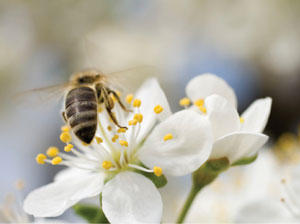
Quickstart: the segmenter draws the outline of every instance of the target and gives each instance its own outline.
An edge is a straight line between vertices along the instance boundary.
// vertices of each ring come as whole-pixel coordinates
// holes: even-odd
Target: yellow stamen
[[[49,157],[54,157],[58,155],[59,151],[60,150],[56,147],[52,147],[54,146],[50,147],[49,147],[46,153]]]
[[[154,112],[157,114],[161,113],[163,111],[163,107],[160,105],[158,105],[154,107]]]
[[[133,107],[140,107],[141,105],[141,100],[139,99],[135,99],[133,102]]]
[[[207,111],[205,107],[203,106],[198,106],[199,110],[203,112],[203,113],[207,113]]]
[[[163,174],[162,169],[161,167],[155,166],[154,165],[153,170],[154,174],[159,177],[160,176]]]
[[[179,101],[179,105],[182,106],[188,106],[190,103],[190,99],[186,97],[184,98],[183,98]]]
[[[98,144],[102,143],[103,141],[104,140],[100,137],[95,137],[96,140]]]
[[[240,123],[244,123],[244,121],[245,121],[243,117],[240,117]]]
[[[82,145],[84,146],[88,146],[92,143],[87,144],[89,143],[83,142],[82,141]]]
[[[124,128],[120,128],[116,131],[119,133],[125,133],[126,131],[126,129]]]
[[[143,115],[140,113],[134,115],[134,120],[138,120],[136,121],[140,123],[143,121]]]
[[[62,162],[62,158],[60,157],[57,157],[53,158],[51,162],[53,166],[54,165],[57,165],[61,163]]]
[[[103,161],[102,163],[102,167],[107,170],[111,168],[112,166],[112,162],[108,161]]]
[[[19,190],[25,189],[24,188],[25,184],[23,180],[18,180],[15,184],[15,185],[18,191]]]
[[[128,121],[128,125],[131,126],[132,125],[136,125],[138,121],[135,119]]]
[[[71,144],[69,144],[64,147],[64,151],[69,152],[70,152],[73,147],[73,145]]]
[[[61,127],[61,131],[64,132],[69,132],[70,131],[70,127],[69,129],[68,125],[65,125]]]
[[[173,139],[173,135],[170,133],[169,133],[165,135],[163,139],[165,141]]]
[[[126,102],[129,104],[131,104],[133,97],[134,97],[133,94],[128,94],[126,97]]]
[[[112,139],[112,142],[116,142],[116,140],[120,137],[118,135],[114,135]]]
[[[107,128],[108,131],[112,131],[112,126],[108,125]]]
[[[121,146],[129,147],[128,146],[128,142],[124,140],[120,140],[119,142]]]
[[[39,153],[36,157],[36,161],[37,163],[43,165],[41,164],[45,164],[46,157],[47,158],[45,154],[40,153],[40,155]]]
[[[72,138],[69,132],[62,132],[60,136],[60,140],[65,143],[70,142]]]
[[[116,91],[116,93],[120,98],[121,96],[121,92],[120,91]]]
[[[113,102],[117,102],[117,100],[114,95],[111,95],[111,100],[112,98]]]
[[[201,99],[196,100],[194,103],[195,105],[199,107],[204,105],[204,99],[201,98]]]
[[[98,112],[101,113],[103,110],[103,108],[99,106],[98,108]]]

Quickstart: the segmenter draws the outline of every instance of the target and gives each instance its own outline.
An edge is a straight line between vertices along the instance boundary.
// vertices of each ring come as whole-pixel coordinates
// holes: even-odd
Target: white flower
[[[235,94],[231,87],[223,80],[212,74],[203,74],[192,79],[188,84],[186,88],[186,93],[190,100],[191,99],[194,104],[191,108],[193,110],[208,118],[211,124],[214,137],[214,145],[210,159],[214,159],[226,157],[233,163],[243,158],[253,156],[266,142],[268,137],[262,133],[266,125],[270,112],[272,99],[268,97],[263,99],[259,99],[252,103],[246,111],[240,117],[237,111],[237,102]],[[188,97],[181,102],[181,105],[187,106],[189,103]]]
[[[70,168],[59,173],[55,178],[54,182],[35,190],[29,194],[23,206],[26,212],[38,217],[46,217],[57,216],[82,199],[99,195],[102,191],[102,208],[109,221],[113,223],[160,222],[163,208],[161,197],[153,182],[141,174],[133,171],[138,170],[145,172],[154,172],[158,177],[163,173],[173,175],[183,175],[193,172],[207,160],[211,152],[212,144],[212,135],[208,120],[191,111],[185,110],[172,115],[167,100],[156,79],[150,79],[143,84],[136,94],[134,100],[132,95],[127,95],[126,102],[132,103],[135,114],[122,112],[116,108],[116,117],[121,125],[129,123],[128,130],[118,129],[106,118],[103,112],[99,115],[99,129],[96,134],[96,140],[90,146],[83,146],[80,142],[76,146],[81,148],[81,152],[67,145],[65,150],[73,152],[74,156],[59,152],[55,148],[51,148],[47,155],[56,157],[51,160],[45,158],[43,154],[36,160],[41,163],[45,162],[69,166]],[[64,132],[61,137],[65,142],[69,140],[68,132]],[[154,128],[157,120],[162,121]]]

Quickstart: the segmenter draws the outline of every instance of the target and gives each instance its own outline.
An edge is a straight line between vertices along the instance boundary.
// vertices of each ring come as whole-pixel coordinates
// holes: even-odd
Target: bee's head
[[[78,73],[72,76],[71,81],[76,84],[80,85],[87,84],[92,84],[100,80],[101,74],[99,72],[95,71],[88,70],[90,71],[86,71]]]

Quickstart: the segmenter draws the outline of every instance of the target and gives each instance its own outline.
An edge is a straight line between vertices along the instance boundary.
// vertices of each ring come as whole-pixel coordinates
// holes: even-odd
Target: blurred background
[[[50,181],[59,168],[55,167],[37,165],[34,160],[36,154],[45,150],[51,145],[63,146],[58,139],[60,127],[63,123],[60,115],[61,103],[44,102],[42,106],[24,106],[12,100],[14,94],[26,90],[66,82],[71,74],[85,68],[95,67],[104,72],[113,72],[141,65],[151,65],[160,69],[159,78],[174,111],[179,110],[178,100],[185,96],[184,87],[192,77],[205,72],[214,73],[223,78],[234,88],[238,97],[239,111],[242,112],[254,99],[271,95],[273,99],[272,113],[266,131],[271,137],[269,145],[285,132],[296,132],[299,122],[300,96],[299,92],[300,84],[300,0],[231,0],[219,1],[215,0],[165,1],[154,0],[150,1],[128,0],[117,1],[103,0],[64,0],[26,0],[0,0],[0,94],[1,106],[0,112],[1,170],[0,201],[11,191],[16,180],[23,179],[26,183],[24,194],[37,187]],[[70,220],[77,220],[70,213],[63,218]]]

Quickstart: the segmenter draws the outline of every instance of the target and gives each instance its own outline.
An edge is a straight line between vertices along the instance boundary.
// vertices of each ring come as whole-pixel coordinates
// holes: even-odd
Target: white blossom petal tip
[[[162,200],[160,194],[155,186],[152,181],[140,174],[132,172],[121,172],[114,178],[105,184],[102,195],[102,204],[103,210],[106,216],[111,223],[160,223],[162,216],[163,207]]]
[[[27,197],[24,202],[24,211],[36,217],[53,217],[61,215],[63,212],[81,200],[85,198],[92,197],[100,194],[104,183],[104,175],[98,173],[92,174],[78,175],[75,177],[68,178],[51,183],[35,190],[30,193]]]
[[[186,87],[186,95],[194,102],[199,99],[203,99],[213,94],[217,94],[222,96],[226,98],[234,107],[237,107],[237,99],[233,89],[221,78],[213,74],[207,73],[205,74],[199,75],[190,80]]]
[[[210,126],[208,120],[204,117],[193,111],[189,110],[184,110],[174,114],[156,127],[147,139],[144,145],[139,152],[140,160],[150,168],[156,166],[161,167],[164,173],[178,176],[187,174],[192,172],[201,166],[208,158],[211,152],[212,146],[212,135]]]

